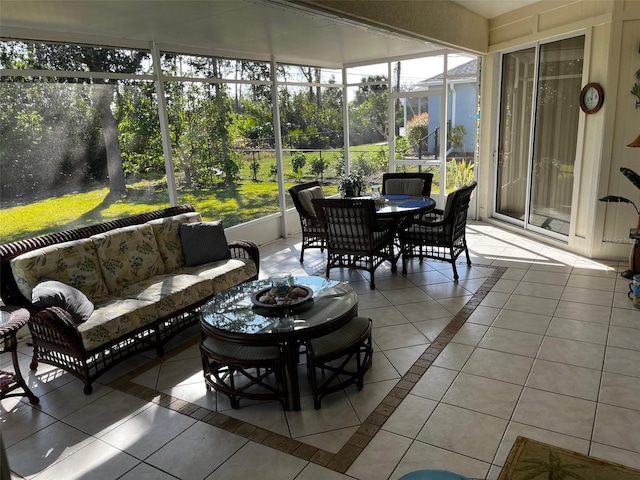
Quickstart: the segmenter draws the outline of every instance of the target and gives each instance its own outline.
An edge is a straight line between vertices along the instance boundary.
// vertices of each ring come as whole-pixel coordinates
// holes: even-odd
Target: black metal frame
[[[384,222],[379,222],[376,213],[374,200],[366,199],[314,199],[313,203],[320,222],[326,231],[328,256],[327,260],[326,277],[329,278],[330,268],[344,268],[366,270],[370,275],[370,289],[375,289],[374,273],[378,266],[388,260],[392,265],[392,272],[397,271],[397,258],[394,254],[394,242],[396,222],[392,220]]]
[[[302,242],[300,258],[301,264],[304,260],[304,250],[308,248],[320,248],[322,252],[326,247],[326,236],[324,228],[319,223],[317,216],[311,216],[306,212],[299,199],[298,194],[300,191],[315,187],[321,187],[320,183],[316,181],[312,181],[302,184],[296,185],[288,190],[292,198],[295,207],[299,215],[302,232]]]
[[[452,192],[447,200],[447,206],[444,211],[436,209],[429,213],[427,218],[413,219],[399,231],[402,260],[402,273],[407,274],[407,261],[411,258],[418,257],[421,261],[424,257],[444,261],[451,263],[455,282],[459,279],[455,260],[464,252],[466,256],[467,266],[471,265],[466,239],[466,223],[471,194],[478,184],[474,181],[470,185],[462,187]]]

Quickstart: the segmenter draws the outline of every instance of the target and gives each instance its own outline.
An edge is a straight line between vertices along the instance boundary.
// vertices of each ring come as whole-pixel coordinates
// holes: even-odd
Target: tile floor
[[[300,412],[283,412],[278,403],[244,403],[241,409],[232,411],[226,398],[205,390],[197,347],[197,328],[187,331],[172,341],[165,358],[155,359],[151,353],[140,355],[99,378],[90,397],[82,394],[82,385],[70,376],[45,365],[28,375],[29,349],[24,341],[20,346],[21,365],[42,405],[35,408],[18,399],[4,399],[0,409],[1,431],[14,479],[247,479],[396,479],[410,471],[427,468],[448,469],[474,479],[496,479],[516,437],[521,435],[640,469],[640,313],[627,298],[628,281],[618,276],[626,262],[602,262],[585,259],[480,221],[468,225],[468,240],[474,265],[469,269],[461,265],[459,284],[453,283],[449,264],[413,261],[406,277],[383,266],[376,273],[376,290],[371,292],[363,274],[333,270],[331,277],[350,281],[359,294],[359,314],[373,318],[375,350],[373,366],[360,393],[353,387],[324,398],[320,411],[314,411],[307,388]],[[292,271],[297,274],[322,274],[324,263],[320,250],[307,250],[304,265],[299,264],[299,237],[262,247],[261,277],[277,271]],[[2,355],[1,366],[10,364],[9,355]]]

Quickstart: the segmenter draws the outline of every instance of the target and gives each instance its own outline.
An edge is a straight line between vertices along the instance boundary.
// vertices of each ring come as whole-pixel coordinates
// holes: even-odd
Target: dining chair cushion
[[[424,180],[416,178],[406,178],[402,179],[396,178],[387,179],[385,183],[385,194],[393,195],[394,194],[404,194],[414,196],[421,196],[424,186]]]
[[[443,213],[443,218],[447,216],[451,210],[453,206],[455,195],[451,194],[447,195],[447,199]]]
[[[325,198],[322,188],[318,186],[315,186],[298,192],[298,197],[301,204],[306,214],[306,215],[315,217],[316,215],[313,205],[312,200],[315,198],[321,199]]]
[[[369,319],[364,317],[355,317],[346,324],[334,332],[319,338],[314,339],[310,341],[315,357],[322,357],[340,351],[344,350],[350,347],[365,333],[369,326]]]
[[[260,361],[275,360],[282,356],[279,348],[275,346],[249,346],[228,342],[223,342],[210,337],[203,342],[204,348],[218,355],[236,360],[247,361]]]

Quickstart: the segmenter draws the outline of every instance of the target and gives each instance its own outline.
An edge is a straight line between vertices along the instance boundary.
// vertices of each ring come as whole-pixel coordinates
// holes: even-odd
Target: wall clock
[[[592,114],[600,110],[604,100],[604,93],[600,84],[596,83],[588,83],[582,88],[579,99],[580,99],[580,108],[587,114]]]

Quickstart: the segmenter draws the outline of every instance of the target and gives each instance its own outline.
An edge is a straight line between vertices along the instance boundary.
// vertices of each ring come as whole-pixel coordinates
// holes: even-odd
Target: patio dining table
[[[379,219],[386,219],[391,218],[400,220],[409,216],[417,215],[427,213],[435,209],[436,203],[432,198],[425,196],[395,195],[384,195],[384,203],[376,204],[376,212]]]
[[[384,203],[376,203],[376,213],[378,220],[385,221],[393,221],[395,232],[394,248],[396,251],[394,256],[396,261],[402,255],[400,243],[397,237],[397,232],[407,223],[409,218],[425,214],[430,212],[436,208],[436,202],[431,197],[425,196],[421,196],[399,195],[383,195]]]

